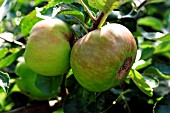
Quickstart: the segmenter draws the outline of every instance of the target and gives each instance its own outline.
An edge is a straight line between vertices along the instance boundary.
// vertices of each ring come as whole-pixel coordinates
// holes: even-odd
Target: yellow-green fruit
[[[20,78],[16,79],[16,83],[22,92],[24,94],[33,99],[40,100],[47,100],[56,96],[59,92],[60,86],[62,82],[63,76],[54,76],[56,77],[54,82],[49,85],[48,80],[51,77],[45,76],[43,76],[38,74],[34,72],[27,66],[25,62],[19,62],[16,67],[15,70],[15,72],[19,77]],[[36,83],[37,81],[41,81],[37,83],[40,85],[37,88]],[[45,84],[47,84],[47,88],[46,86]],[[47,78],[44,78],[45,77]]]
[[[31,31],[30,36],[28,39],[24,56],[25,57],[25,61],[29,67],[30,68],[37,73],[42,75],[51,76],[61,75],[65,73],[69,68],[70,66],[69,61],[70,57],[70,53],[71,49],[69,41],[73,38],[73,32],[69,26],[66,23],[59,19],[46,19],[48,20],[44,20],[40,21],[34,25]]]
[[[72,70],[77,81],[85,88],[91,91],[95,92],[99,92],[107,90],[120,84],[122,80],[124,80],[126,77],[135,59],[137,51],[137,46],[134,38],[130,31],[125,27],[119,24],[109,24],[104,26],[100,29],[97,29],[90,32],[76,42],[73,47],[71,53],[71,57],[70,61]]]

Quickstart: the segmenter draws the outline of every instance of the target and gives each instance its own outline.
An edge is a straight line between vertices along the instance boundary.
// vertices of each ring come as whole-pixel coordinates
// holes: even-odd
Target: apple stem
[[[101,11],[98,17],[94,23],[93,21],[93,25],[88,29],[88,31],[92,31],[92,30],[96,29],[104,15],[103,11],[102,13]]]
[[[108,13],[104,13],[104,14],[100,21],[98,26],[97,27],[97,28],[101,28],[105,22],[107,18],[114,8],[115,7],[111,8],[106,12]]]
[[[100,13],[95,21],[94,20],[92,27],[88,30],[91,31],[97,28],[101,28],[105,22],[108,16],[113,9],[112,7],[107,13],[101,12],[100,10]]]

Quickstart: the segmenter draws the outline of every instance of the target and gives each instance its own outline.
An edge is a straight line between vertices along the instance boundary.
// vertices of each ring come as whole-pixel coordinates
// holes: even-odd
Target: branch
[[[149,2],[149,0],[146,0],[144,1],[137,7],[135,3],[133,1],[133,3],[135,6],[136,7],[132,9],[127,15],[123,16],[121,16],[121,19],[125,19],[131,17],[135,19],[138,18],[138,13],[137,12],[145,5],[147,5],[145,4]]]
[[[146,0],[142,2],[137,8],[137,10],[138,10],[145,5],[148,1],[149,0]]]
[[[62,103],[67,95],[67,93],[66,89],[65,84],[67,74],[66,72],[63,76],[63,80],[61,86],[61,98],[62,96],[60,103]]]
[[[90,17],[92,21],[96,21],[96,19],[93,15],[92,13],[83,1],[84,0],[80,0],[80,1],[82,5],[86,10]]]
[[[2,37],[0,37],[0,39],[6,40],[5,41],[10,43],[13,44],[21,46],[23,48],[25,48],[25,45],[22,43],[18,41],[14,40],[11,41],[6,39]]]
[[[87,30],[90,31],[91,31],[97,28],[98,28],[98,26],[100,23],[104,15],[104,13],[102,12],[100,12],[98,18],[97,17],[96,21],[94,21],[92,26]]]
[[[7,112],[3,112],[6,113],[34,113],[38,112],[45,113],[51,113],[55,110],[50,109],[53,107],[50,107],[48,101],[46,102],[40,102],[42,101],[36,103],[29,105],[31,106],[25,106],[17,108]]]

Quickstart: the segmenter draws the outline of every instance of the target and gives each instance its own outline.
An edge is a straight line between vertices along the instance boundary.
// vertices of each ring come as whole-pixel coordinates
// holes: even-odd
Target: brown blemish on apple
[[[127,73],[130,69],[131,67],[132,57],[129,57],[125,59],[122,66],[120,68],[118,72],[117,79],[118,81],[120,79],[127,74]]]

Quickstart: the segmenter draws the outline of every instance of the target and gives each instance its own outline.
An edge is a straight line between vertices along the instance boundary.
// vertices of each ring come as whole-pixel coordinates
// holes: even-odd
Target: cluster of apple
[[[108,24],[98,29],[89,32],[79,39],[74,43],[73,47],[70,46],[71,41],[74,40],[74,32],[70,26],[63,21],[59,19],[55,18],[56,19],[49,19],[40,21],[35,24],[32,29],[30,33],[30,37],[28,39],[24,55],[25,61],[25,66],[30,69],[30,71],[34,72],[43,76],[49,76],[47,77],[55,76],[59,76],[61,82],[63,78],[61,76],[68,72],[69,69],[72,69],[74,76],[80,85],[86,89],[93,92],[101,92],[107,90],[120,84],[126,77],[131,67],[134,62],[136,56],[137,48],[135,40],[133,36],[129,30],[124,26],[119,24],[113,23]]]

